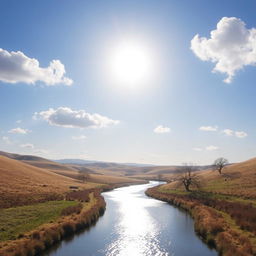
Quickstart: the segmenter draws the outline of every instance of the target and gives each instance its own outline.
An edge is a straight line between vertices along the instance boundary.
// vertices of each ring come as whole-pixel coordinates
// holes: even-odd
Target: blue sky
[[[53,159],[68,158],[78,158],[122,162],[134,162],[160,164],[180,164],[186,162],[201,164],[211,164],[219,155],[228,158],[230,162],[242,161],[256,156],[255,83],[256,68],[254,56],[251,49],[244,51],[242,46],[250,44],[250,40],[245,41],[237,37],[237,29],[244,22],[246,32],[250,30],[252,42],[254,40],[252,28],[256,28],[255,1],[83,1],[54,0],[38,1],[22,1],[2,0],[1,5],[0,25],[1,31],[0,46],[3,50],[0,56],[0,140],[1,150],[26,154],[34,154]],[[152,68],[145,76],[145,81],[139,81],[131,88],[125,84],[125,80],[116,82],[109,74],[113,56],[120,43],[127,40],[137,43],[151,62]],[[223,33],[217,31],[222,39],[215,48],[208,40],[205,45],[196,40],[194,50],[191,50],[191,41],[196,34],[209,40],[211,31],[215,30],[218,23],[226,34],[230,32],[228,40],[240,47],[237,54],[228,49]],[[216,63],[226,62],[214,74],[212,71]],[[222,82],[231,72],[235,72],[230,83]],[[55,71],[48,65],[54,60],[60,60],[54,64]],[[28,67],[22,66],[27,60],[34,64]],[[17,50],[23,54],[16,60]],[[232,25],[234,29],[225,29],[227,25]],[[134,66],[139,62],[135,55]],[[61,73],[64,64],[66,73]],[[60,72],[59,76],[55,75],[56,70]],[[38,65],[32,58],[38,61]]]

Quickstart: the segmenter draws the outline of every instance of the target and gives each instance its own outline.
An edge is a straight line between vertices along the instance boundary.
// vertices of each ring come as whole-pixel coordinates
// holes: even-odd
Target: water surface
[[[99,220],[94,227],[77,235],[70,239],[62,242],[57,247],[44,255],[51,256],[100,256],[104,255],[109,256],[203,256],[213,256],[218,255],[215,250],[210,249],[195,235],[192,218],[187,213],[176,208],[164,202],[147,197],[143,192],[148,188],[157,185],[159,182],[151,182],[148,184],[131,186],[127,187],[119,188],[109,192],[103,193],[107,204],[107,208],[105,214]]]

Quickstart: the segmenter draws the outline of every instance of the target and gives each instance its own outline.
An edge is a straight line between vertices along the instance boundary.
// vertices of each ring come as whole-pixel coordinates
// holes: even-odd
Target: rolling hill
[[[202,190],[210,192],[218,193],[228,195],[241,196],[247,198],[256,198],[256,158],[255,158],[239,163],[232,164],[225,167],[224,168],[221,175],[216,171],[209,169],[202,172],[198,172],[198,176],[201,180]],[[176,188],[177,185],[175,181],[170,183],[163,186],[166,189],[171,189]],[[174,179],[178,176],[175,174],[171,177]]]
[[[81,189],[103,186],[104,184],[117,186],[134,183],[141,183],[141,180],[131,178],[120,175],[111,175],[111,173],[104,175],[100,173],[97,173],[83,166],[75,165],[67,165],[56,163],[40,157],[27,155],[22,155],[3,152],[0,152],[0,208],[21,205],[50,200],[62,198],[66,192],[70,190],[70,186],[75,186]],[[83,172],[90,174],[85,183],[79,180],[79,175]]]
[[[29,204],[27,203],[34,202],[43,201],[51,197],[55,198],[69,190],[69,186],[86,186],[80,183],[76,180],[66,177],[57,174],[47,170],[32,166],[21,161],[9,158],[4,156],[0,156],[0,177],[1,175],[0,184],[0,207],[6,207],[16,205]],[[85,185],[89,187],[93,186],[89,184]]]

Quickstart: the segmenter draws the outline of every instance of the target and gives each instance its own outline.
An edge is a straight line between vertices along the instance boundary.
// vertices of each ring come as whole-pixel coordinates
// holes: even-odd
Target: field
[[[90,226],[93,223],[102,215],[105,209],[105,202],[98,190],[90,190],[79,199],[83,200],[84,196],[88,202],[79,203],[76,201],[69,201],[49,202],[38,205],[30,206],[18,207],[11,209],[3,209],[5,215],[10,210],[10,214],[18,219],[17,221],[5,216],[7,230],[6,230],[5,235],[0,243],[0,256],[15,256],[40,255],[45,250],[65,237],[69,236],[80,230]],[[17,233],[19,239],[13,239],[12,230],[9,230],[10,226],[19,225],[20,223],[20,231],[24,232],[23,234]],[[32,223],[32,226],[24,219],[26,214]],[[15,209],[18,209],[18,215],[15,214]],[[38,210],[34,209],[39,206]]]
[[[4,241],[19,238],[17,237],[22,237],[24,233],[32,230],[45,223],[56,221],[60,217],[63,210],[68,207],[77,205],[78,203],[75,201],[50,201],[33,205],[23,206],[13,208],[3,209],[0,210],[0,225],[1,229],[0,236],[0,241]]]

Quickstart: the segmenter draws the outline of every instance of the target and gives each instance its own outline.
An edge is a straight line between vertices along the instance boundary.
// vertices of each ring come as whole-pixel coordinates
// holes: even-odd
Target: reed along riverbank
[[[246,219],[250,218],[251,214],[255,216],[253,212],[256,210],[252,205],[247,205],[239,203],[222,200],[205,198],[205,193],[192,193],[180,194],[174,190],[164,192],[160,190],[161,186],[156,186],[158,187],[149,188],[145,193],[149,196],[166,202],[188,211],[194,219],[194,227],[196,232],[208,245],[216,248],[220,255],[227,256],[247,256],[256,255],[256,248],[255,233],[250,226],[240,226],[238,222],[238,214],[241,220],[246,221]],[[242,217],[242,209],[245,214],[247,209],[247,213]],[[249,216],[248,211],[251,211],[250,216]],[[240,215],[238,213],[240,208]]]
[[[56,243],[69,236],[90,226],[95,223],[100,216],[104,213],[106,206],[105,200],[101,195],[101,190],[97,189],[88,190],[73,192],[69,194],[67,199],[72,200],[81,201],[74,205],[70,206],[64,209],[61,213],[61,217],[56,220],[49,223],[46,223],[31,231],[20,235],[17,239],[0,242],[0,256],[31,256],[38,255]]]

